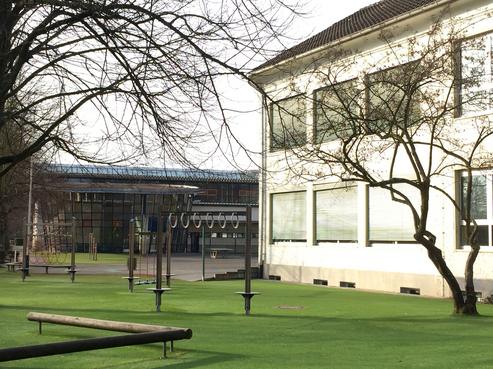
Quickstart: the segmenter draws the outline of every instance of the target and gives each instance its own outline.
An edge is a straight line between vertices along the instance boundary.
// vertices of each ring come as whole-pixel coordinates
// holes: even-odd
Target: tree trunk
[[[474,271],[473,267],[479,252],[479,246],[473,246],[468,256],[465,267],[465,285],[466,297],[464,309],[464,314],[473,315],[478,315],[477,307],[476,306],[477,298],[474,285]]]
[[[459,284],[456,278],[448,267],[443,257],[441,250],[435,246],[435,240],[424,235],[424,234],[415,233],[415,239],[427,249],[429,258],[433,263],[441,275],[445,280],[451,291],[454,305],[453,314],[478,315],[476,308],[475,302],[472,304],[465,301]],[[473,262],[470,267],[472,271]]]

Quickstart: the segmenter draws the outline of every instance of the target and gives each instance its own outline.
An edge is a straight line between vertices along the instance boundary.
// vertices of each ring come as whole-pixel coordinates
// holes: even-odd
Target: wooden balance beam
[[[108,348],[142,344],[159,342],[163,342],[163,356],[166,357],[166,344],[169,340],[173,351],[173,342],[176,340],[189,339],[193,336],[191,329],[124,322],[103,320],[61,315],[30,312],[27,317],[28,320],[39,322],[39,333],[42,333],[41,327],[43,322],[49,323],[124,332],[133,333],[129,335],[115,336],[60,342],[38,345],[16,347],[10,348],[0,349],[0,362],[52,355]]]
[[[144,324],[116,321],[104,320],[80,317],[33,312],[29,312],[27,316],[28,321],[37,321],[40,325],[39,333],[42,334],[41,327],[41,323],[48,323],[73,326],[122,332],[133,333],[142,333],[156,331],[190,330],[188,328],[184,328]]]

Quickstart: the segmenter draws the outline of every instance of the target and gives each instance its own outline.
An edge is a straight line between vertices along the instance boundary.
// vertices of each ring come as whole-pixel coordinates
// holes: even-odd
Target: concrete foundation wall
[[[436,297],[449,297],[449,291],[446,285],[444,285],[441,277],[432,275],[424,275],[390,272],[384,272],[363,270],[335,269],[295,266],[277,265],[269,265],[264,269],[266,277],[270,275],[280,276],[283,281],[313,284],[314,279],[327,280],[328,286],[339,287],[341,281],[355,283],[355,287],[359,289],[399,293],[401,287],[419,289],[421,295]]]
[[[292,245],[272,245],[267,248],[267,262],[264,268],[264,279],[271,275],[280,276],[283,281],[312,284],[314,279],[326,280],[329,286],[339,286],[341,281],[355,283],[355,287],[359,289],[398,293],[402,287],[419,289],[421,295],[435,297],[450,297],[450,291],[447,285],[427,256],[426,251],[422,246],[397,244],[377,245],[370,247],[360,247],[356,245],[330,245],[306,247],[302,244]],[[476,265],[475,282],[476,290],[481,293],[482,297],[493,295],[493,253],[485,252],[480,254]],[[457,250],[447,256],[447,262],[457,277],[460,284],[463,285],[463,267],[468,254],[466,250]]]

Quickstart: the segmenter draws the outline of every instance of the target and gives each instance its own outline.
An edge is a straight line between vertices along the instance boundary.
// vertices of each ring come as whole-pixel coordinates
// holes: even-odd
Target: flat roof
[[[229,182],[252,183],[258,183],[258,171],[246,171],[199,169],[177,168],[160,168],[142,167],[120,166],[86,165],[66,164],[48,164],[44,169],[45,171],[69,177],[108,178],[143,179],[195,182]]]
[[[155,194],[159,195],[178,194],[193,194],[199,192],[198,188],[194,186],[176,185],[166,184],[142,183],[110,182],[98,182],[94,183],[84,182],[64,182],[56,185],[56,189],[60,191],[67,192],[99,193],[111,193],[134,194]]]

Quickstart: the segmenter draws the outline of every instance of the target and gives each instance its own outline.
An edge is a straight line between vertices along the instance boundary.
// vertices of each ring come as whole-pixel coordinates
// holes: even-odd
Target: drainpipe
[[[261,136],[261,153],[262,157],[261,162],[261,203],[259,204],[261,209],[260,220],[261,227],[260,228],[261,237],[259,238],[260,242],[259,263],[261,275],[263,276],[264,264],[266,260],[266,249],[267,245],[266,224],[267,221],[266,216],[266,203],[267,205],[266,197],[267,193],[266,188],[266,166],[267,162],[266,157],[266,117],[265,113],[267,105],[265,96],[262,96],[262,110],[261,117],[262,121]]]

